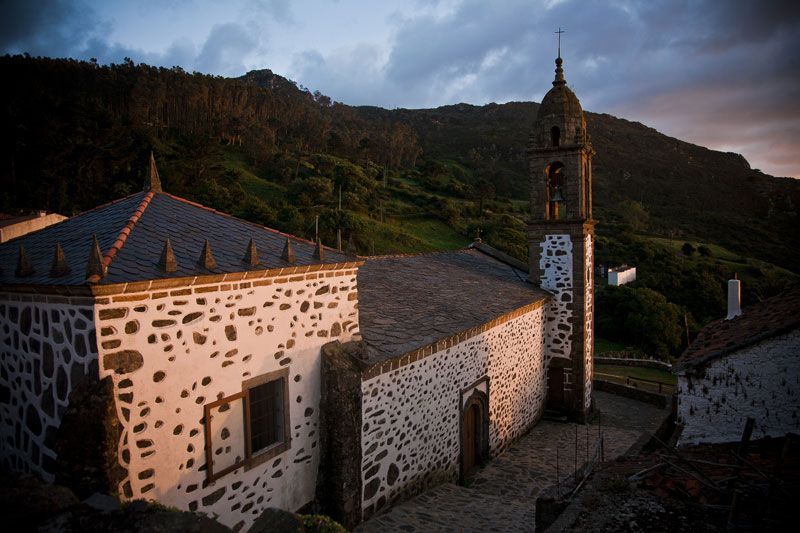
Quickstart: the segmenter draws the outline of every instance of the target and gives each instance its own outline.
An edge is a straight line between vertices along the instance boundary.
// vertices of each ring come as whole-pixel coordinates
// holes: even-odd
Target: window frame
[[[245,442],[246,470],[253,468],[287,450],[291,447],[291,437],[289,393],[288,387],[289,369],[287,367],[243,381],[242,385],[244,394]],[[279,379],[283,380],[283,442],[277,442],[266,448],[259,451],[254,455],[252,449],[252,432],[250,412],[250,390],[256,387]]]
[[[204,405],[205,452],[206,460],[206,478],[209,483],[214,481],[233,471],[243,467],[247,471],[288,450],[291,446],[290,404],[289,399],[289,368],[286,367],[243,381],[241,391]],[[252,431],[250,415],[250,390],[258,386],[277,380],[282,380],[283,404],[283,440],[253,454],[252,449]],[[242,460],[224,468],[218,472],[214,472],[213,465],[213,449],[211,419],[211,410],[239,400],[243,402],[242,406],[244,435],[244,456]]]

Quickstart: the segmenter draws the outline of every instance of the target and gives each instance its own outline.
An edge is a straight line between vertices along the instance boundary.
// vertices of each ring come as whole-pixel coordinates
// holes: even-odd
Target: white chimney
[[[742,314],[741,307],[741,282],[735,274],[734,279],[728,280],[728,312],[726,320],[730,320]]]

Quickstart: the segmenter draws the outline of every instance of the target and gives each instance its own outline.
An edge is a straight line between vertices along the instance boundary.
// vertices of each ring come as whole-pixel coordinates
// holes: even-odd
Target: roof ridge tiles
[[[105,271],[107,271],[114,259],[125,244],[128,237],[139,220],[140,220],[156,192],[150,191],[144,197],[126,224],[120,231],[115,241],[103,257],[102,262]],[[93,274],[86,279],[90,283],[98,283],[102,277],[97,274]]]

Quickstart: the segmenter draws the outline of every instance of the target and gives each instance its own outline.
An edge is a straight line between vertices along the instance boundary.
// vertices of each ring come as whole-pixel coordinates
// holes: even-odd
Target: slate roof
[[[730,320],[721,319],[710,323],[704,328],[682,355],[673,368],[678,371],[704,364],[712,360],[775,336],[779,335],[800,327],[800,287],[743,309],[742,315]]]
[[[526,273],[494,258],[477,248],[456,251],[404,256],[393,256],[366,258],[358,273],[359,309],[360,332],[367,346],[367,363],[372,364],[399,356],[438,340],[486,323],[499,316],[529,304],[550,297],[549,293],[535,287],[528,282]]]
[[[291,236],[296,258],[294,264],[283,261],[281,255],[288,235],[265,227],[242,220],[166,193],[143,191],[72,217],[64,221],[0,245],[0,285],[87,285],[86,270],[94,235],[98,238],[101,252],[108,264],[107,275],[98,281],[100,285],[168,278],[218,274],[325,263],[338,263],[352,261],[352,257],[326,247],[323,262],[313,257],[315,245],[311,242]],[[166,273],[157,266],[166,238],[169,237],[179,266],[175,272]],[[56,243],[61,243],[70,272],[59,278],[50,274]],[[21,278],[15,275],[20,244],[35,269],[33,274]],[[216,261],[216,268],[208,271],[197,263],[207,238]],[[255,242],[261,263],[255,267],[249,267],[243,260],[250,238]]]

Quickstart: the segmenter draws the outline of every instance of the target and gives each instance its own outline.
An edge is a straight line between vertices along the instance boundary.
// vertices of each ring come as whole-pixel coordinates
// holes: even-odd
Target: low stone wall
[[[594,390],[598,390],[652,404],[660,408],[665,408],[671,404],[671,396],[647,391],[607,381],[595,379],[593,382]]]
[[[594,356],[594,363],[597,365],[612,365],[651,368],[672,371],[672,364],[661,361],[649,359],[612,357],[602,357]]]

